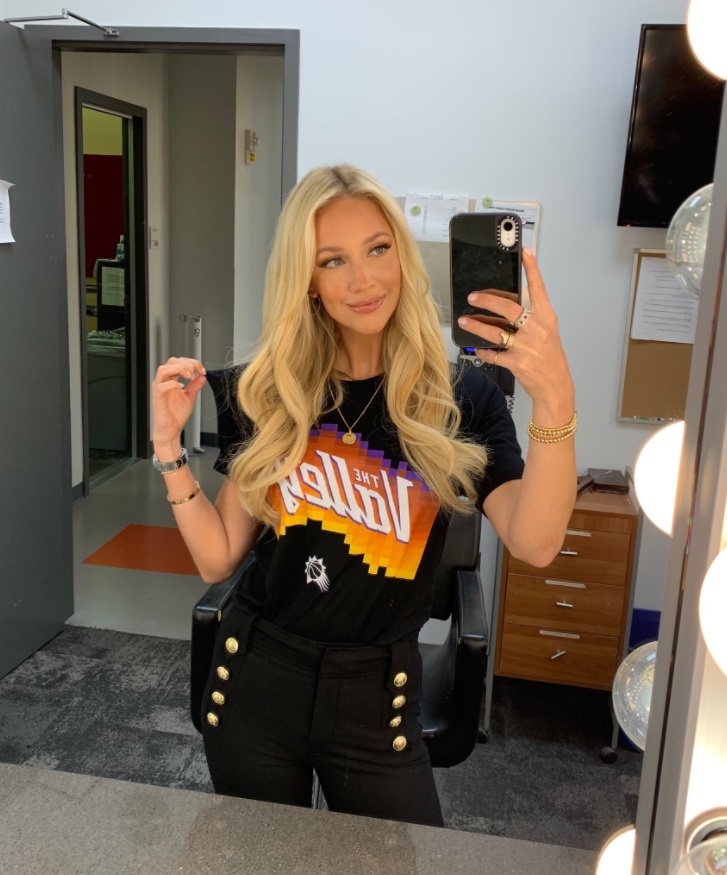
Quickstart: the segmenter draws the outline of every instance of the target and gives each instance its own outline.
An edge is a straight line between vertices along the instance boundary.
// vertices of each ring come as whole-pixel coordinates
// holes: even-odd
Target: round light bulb
[[[678,862],[672,871],[671,875],[727,875],[727,834],[721,833],[698,844],[690,850],[688,854]]]
[[[636,460],[634,471],[634,486],[641,507],[651,522],[668,535],[672,535],[676,493],[684,432],[684,421],[679,421],[670,424],[656,431],[643,446]]]
[[[727,675],[727,637],[725,633],[725,617],[727,617],[727,547],[719,553],[710,566],[705,577],[701,590],[699,605],[700,623],[705,642],[711,655],[722,672]]]
[[[611,836],[601,851],[597,862],[595,875],[629,875],[632,869],[635,843],[635,830],[634,826],[628,826]]]
[[[706,250],[708,230],[713,196],[713,184],[709,183],[690,195],[680,206],[674,214],[668,228],[665,245],[666,261],[679,286],[695,297],[700,296]]]
[[[721,79],[727,78],[727,53],[724,48],[727,41],[727,4],[722,0],[691,0],[687,14],[687,33],[692,50],[699,61],[710,73]]]
[[[612,697],[615,715],[619,724],[629,739],[643,751],[645,747],[649,720],[657,653],[657,642],[649,642],[637,648],[626,657],[617,669],[613,683]]]

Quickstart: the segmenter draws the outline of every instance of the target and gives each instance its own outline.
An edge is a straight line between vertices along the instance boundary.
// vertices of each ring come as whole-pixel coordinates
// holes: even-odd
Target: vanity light
[[[634,471],[634,486],[641,507],[649,519],[662,531],[671,536],[673,529],[673,523],[676,493],[685,426],[683,420],[670,424],[656,431],[643,446],[636,460]]]
[[[617,832],[609,838],[600,853],[596,866],[595,875],[628,875],[632,871],[635,842],[635,829],[632,825]]]
[[[723,830],[717,830],[710,837],[693,845],[687,854],[679,862],[672,871],[672,875],[724,875],[727,871],[727,833]]]
[[[692,50],[699,61],[709,72],[721,79],[727,78],[727,54],[724,47],[727,42],[727,4],[722,0],[691,0],[687,14],[687,33]]]
[[[631,741],[641,750],[645,750],[657,654],[657,642],[653,641],[640,646],[630,653],[620,665],[614,677],[612,697],[615,715],[621,728]]]
[[[727,547],[719,553],[710,566],[705,577],[701,590],[699,605],[700,623],[705,642],[712,657],[722,672],[727,675],[727,636],[725,636],[724,619],[727,614]]]
[[[668,228],[665,245],[666,261],[679,286],[692,296],[699,298],[700,294],[714,186],[711,182],[690,195],[680,206],[675,213]]]

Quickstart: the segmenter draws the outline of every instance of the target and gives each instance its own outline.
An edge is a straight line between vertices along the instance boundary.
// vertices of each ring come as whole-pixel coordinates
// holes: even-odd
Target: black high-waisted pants
[[[303,639],[233,605],[226,611],[217,637],[212,669],[203,698],[203,738],[212,781],[216,793],[310,807],[314,768],[330,810],[430,825],[442,826],[442,817],[428,752],[422,738],[418,719],[421,684],[421,666],[416,635],[387,646],[331,645]]]

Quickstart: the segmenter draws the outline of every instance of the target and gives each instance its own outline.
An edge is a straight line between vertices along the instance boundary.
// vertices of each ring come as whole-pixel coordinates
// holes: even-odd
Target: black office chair
[[[419,644],[423,667],[420,721],[434,767],[451,767],[462,762],[472,753],[478,738],[481,705],[487,666],[488,632],[482,588],[478,569],[481,521],[480,514],[454,515],[449,528],[441,560],[436,572],[435,593],[431,617],[444,620],[451,617],[450,632],[442,644]]]
[[[478,566],[479,559],[480,515],[455,515],[449,528],[441,561],[436,573],[435,592],[432,617],[444,620],[451,616],[451,627],[446,640],[440,644],[419,644],[423,666],[422,696],[420,721],[434,767],[449,767],[459,764],[470,755],[477,741],[481,704],[486,672],[488,634]],[[255,559],[254,552],[246,559],[238,573],[227,582],[211,586],[194,607],[192,625],[191,671],[191,713],[195,728],[201,729],[203,692],[210,668],[215,637],[223,611],[240,576]]]

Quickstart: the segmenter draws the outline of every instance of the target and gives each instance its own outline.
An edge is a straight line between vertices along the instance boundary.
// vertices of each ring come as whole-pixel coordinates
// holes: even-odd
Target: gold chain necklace
[[[383,377],[378,384],[373,394],[364,408],[352,425],[349,425],[344,416],[339,406],[337,409],[342,419],[348,430],[342,437],[342,441],[347,445],[351,445],[355,444],[357,439],[355,434],[353,433],[353,429],[361,419],[370,406],[383,384]]]

